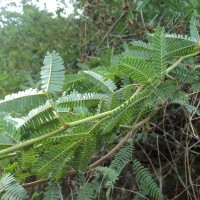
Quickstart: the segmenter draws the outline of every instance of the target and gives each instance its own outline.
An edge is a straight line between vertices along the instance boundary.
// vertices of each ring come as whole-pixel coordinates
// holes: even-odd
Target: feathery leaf
[[[167,63],[167,46],[165,37],[164,32],[164,30],[159,27],[158,27],[152,39],[153,50],[152,55],[152,61],[154,69],[156,69],[156,70],[160,77],[162,73],[165,69],[166,71]]]
[[[61,92],[62,90],[63,85],[65,77],[64,76],[64,70],[63,61],[59,54],[54,51],[53,51],[51,55],[48,51],[47,54],[48,55],[46,55],[43,63],[44,65],[41,69],[41,75],[42,85],[42,89],[46,92],[50,93],[54,93]]]
[[[197,25],[199,25],[198,21],[193,17],[192,17],[190,21],[190,34],[192,38],[194,38],[200,45],[200,37],[197,27]]]
[[[126,58],[123,58],[119,66],[119,70],[123,73],[128,75],[132,78],[139,84],[143,85],[148,84],[153,84],[155,77],[156,79],[157,73],[149,63],[144,60],[142,60],[134,58],[128,57],[124,57]]]
[[[85,107],[83,106],[90,107],[98,104],[100,100],[104,99],[108,96],[106,94],[92,93],[87,93],[81,94],[76,91],[75,91],[70,94],[66,96],[59,98],[57,101],[58,106],[63,107]]]
[[[133,167],[135,175],[136,175],[136,179],[139,184],[139,185],[142,189],[143,190],[148,192],[148,194],[156,200],[162,200],[163,198],[162,194],[159,188],[153,179],[150,174],[147,170],[148,169],[144,168],[138,160],[134,160],[133,163]]]
[[[10,199],[17,200],[23,200],[28,199],[28,197],[27,193],[23,187],[17,182],[16,182],[14,177],[9,173],[5,174],[3,176],[0,180],[0,196],[1,200],[12,200]]]
[[[44,194],[44,200],[60,200],[61,198],[62,193],[61,192],[61,188],[58,182],[50,183],[52,182],[48,183],[48,186],[44,189],[46,190]]]
[[[92,71],[84,71],[84,72],[87,76],[90,82],[95,83],[93,84],[97,84],[97,86],[98,86],[105,92],[109,94],[110,93],[114,92],[117,88],[113,81],[109,79],[110,80],[105,80],[104,77],[103,77],[100,75]]]
[[[4,98],[5,99],[0,101],[0,112],[7,112],[9,113],[14,112],[25,111],[23,110],[34,108],[46,102],[47,100],[47,98],[43,91],[38,91],[35,89],[34,89],[31,88],[24,91],[20,91],[20,92],[9,95],[8,95]]]

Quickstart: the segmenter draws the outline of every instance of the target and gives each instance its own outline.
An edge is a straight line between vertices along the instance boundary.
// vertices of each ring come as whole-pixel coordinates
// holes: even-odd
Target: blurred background
[[[175,1],[171,0],[111,0],[53,0],[49,1],[45,0],[1,0],[0,5],[0,99],[7,94],[26,89],[28,87],[36,87],[40,84],[39,79],[39,73],[46,52],[55,50],[60,53],[64,60],[67,73],[75,73],[79,70],[92,68],[101,65],[107,65],[108,61],[106,56],[112,49],[115,55],[119,52],[133,39],[147,40],[144,35],[154,32],[154,28],[158,25],[164,26],[167,32],[187,33],[187,24],[190,18],[191,14],[199,14],[200,3],[197,1],[184,1],[179,0]]]

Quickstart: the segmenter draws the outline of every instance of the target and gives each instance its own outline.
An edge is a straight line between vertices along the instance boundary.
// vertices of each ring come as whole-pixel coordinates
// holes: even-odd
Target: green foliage
[[[67,75],[65,80],[65,70],[62,58],[54,51],[45,55],[44,64],[41,70],[41,91],[30,89],[6,96],[4,100],[0,101],[0,110],[4,119],[5,127],[0,131],[1,147],[0,156],[4,156],[5,160],[11,156],[15,159],[20,159],[17,173],[33,174],[38,178],[49,178],[56,181],[63,178],[68,170],[72,169],[78,173],[86,171],[92,157],[98,152],[102,146],[110,148],[115,141],[119,142],[124,132],[119,128],[124,127],[130,129],[136,124],[148,116],[153,114],[159,108],[167,102],[183,104],[192,114],[199,114],[195,107],[189,104],[190,96],[183,92],[182,85],[184,79],[188,74],[186,65],[196,62],[193,58],[199,54],[198,30],[195,23],[191,22],[191,37],[180,35],[167,35],[162,28],[158,27],[150,37],[148,43],[141,42],[132,42],[114,62],[115,56],[111,59],[111,66],[105,66],[90,70],[81,72],[77,75]],[[118,152],[109,167],[97,167],[97,173],[101,172],[104,176],[107,190],[106,198],[110,198],[110,193],[119,177],[121,172],[132,159],[133,144],[129,143]],[[138,185],[154,199],[163,199],[162,194],[148,172],[138,161],[134,159],[133,166]],[[57,183],[48,185],[45,195],[46,199],[60,198],[61,190]],[[78,198],[91,198],[94,193],[94,189],[91,184],[83,184],[77,194]],[[195,77],[191,74],[185,83],[194,85],[199,82],[199,73]],[[180,94],[184,93],[188,101],[184,101]],[[193,75],[196,70],[191,70]],[[119,131],[121,136],[116,136]],[[106,64],[110,63],[105,59]],[[112,55],[112,51],[108,56]]]
[[[154,69],[156,69],[162,76],[162,73],[166,70],[167,64],[167,48],[166,39],[164,35],[164,31],[160,28],[158,27],[153,38],[152,39],[153,52],[152,53],[152,62]]]
[[[84,135],[86,136],[82,139],[81,144],[75,152],[74,159],[75,157],[74,164],[73,162],[74,167],[78,172],[85,171],[87,166],[90,161],[91,158],[95,151],[96,147],[96,141],[94,137],[95,136],[88,135]]]
[[[152,52],[153,48],[151,44],[146,43],[142,41],[133,41],[129,43],[131,44],[131,50],[135,50],[141,52]]]
[[[27,193],[25,189],[18,183],[16,181],[14,177],[9,173],[5,174],[4,174],[2,178],[0,180],[0,196],[2,200],[10,199],[23,200],[28,199]]]
[[[99,182],[98,183],[97,178],[94,179],[94,180],[90,182],[86,182],[86,181],[87,180],[83,179],[84,182],[81,184],[76,193],[76,196],[77,200],[91,200],[96,199],[96,197],[99,191],[98,192]]]
[[[137,182],[138,182],[141,189],[148,192],[148,194],[156,200],[160,200],[164,198],[163,197],[160,190],[155,182],[146,168],[144,168],[138,160],[134,160],[133,163],[133,167],[136,177]]]
[[[76,143],[72,143],[71,145],[69,144],[62,144],[54,146],[54,148],[53,149],[49,149],[43,156],[34,163],[34,169],[33,167],[34,173],[35,173],[39,175],[40,177],[44,177],[48,175],[50,170],[53,175],[54,179],[56,177],[60,178],[60,176],[63,172],[63,168],[66,167],[67,163],[69,166],[69,162],[73,157],[73,151],[74,151],[76,147]],[[65,146],[68,145],[67,147]]]
[[[183,108],[185,108],[187,112],[191,114],[192,115],[196,115],[200,116],[200,112],[198,108],[198,107],[195,106],[190,104],[189,101],[189,100],[186,95],[185,98],[183,98],[184,96],[182,98],[178,97],[180,98],[172,99],[174,100],[170,103],[180,104],[179,105],[183,106]]]
[[[138,59],[126,57],[121,61],[121,65],[119,66],[119,70],[122,72],[120,73],[129,74],[130,77],[135,80],[137,84],[145,85],[148,84],[152,84],[153,80],[155,79],[157,74],[153,67],[149,65],[148,64],[145,60]]]
[[[41,69],[41,73],[42,87],[41,87],[45,92],[52,93],[61,92],[64,80],[64,75],[63,71],[64,71],[63,61],[59,54],[54,51],[50,55],[49,51],[45,57],[43,65],[44,63],[44,65]]]
[[[116,86],[113,82],[112,80],[104,80],[104,78],[100,75],[96,73],[93,71],[87,71],[83,72],[87,75],[88,80],[94,84],[96,84],[101,87],[102,91],[104,91],[104,92],[109,94],[110,93],[114,92],[115,89],[116,91]]]
[[[115,156],[110,166],[110,168],[114,169],[117,173],[121,173],[121,172],[126,165],[132,160],[132,156],[134,149],[134,141],[129,141],[126,145],[121,148],[120,150]]]
[[[97,105],[98,105],[99,102],[107,97],[107,95],[98,93],[87,93],[81,94],[76,91],[74,91],[70,93],[70,94],[60,98],[57,101],[58,106],[61,107],[78,107],[82,107],[86,106],[87,107],[91,107]]]
[[[190,25],[190,34],[192,38],[193,38],[198,42],[200,42],[199,34],[198,31],[199,23],[196,18],[191,18]]]
[[[27,148],[29,149],[24,149],[22,152],[22,168],[23,170],[27,170],[31,169],[32,166],[34,161],[35,161],[35,157],[33,148]]]
[[[20,135],[16,134],[16,130],[13,126],[12,124],[8,124],[8,122],[5,122],[1,116],[0,121],[1,132],[0,137],[0,149],[3,149],[9,147],[7,146],[12,146],[14,144],[19,141],[19,139]],[[6,125],[8,125],[9,128],[11,130],[6,130]],[[6,120],[8,121],[9,119]]]
[[[168,56],[173,57],[179,56],[183,56],[189,54],[193,52],[193,53],[198,52],[198,44],[196,40],[192,37],[185,36],[174,34],[166,34],[166,38],[168,41],[170,45],[168,45]]]
[[[160,25],[165,26],[170,29],[176,29],[177,24],[183,23],[189,21],[192,15],[198,16],[199,12],[200,5],[199,1],[195,0],[188,1],[176,0],[178,1],[168,0],[163,0],[159,1],[155,0],[149,1],[139,1],[141,0],[137,1],[137,6],[136,10],[142,12],[144,20],[145,18],[148,24],[148,22],[149,22],[154,25],[157,23],[162,24]],[[148,11],[151,10],[151,12]],[[183,31],[185,30],[180,30]]]
[[[0,78],[1,84],[0,90],[1,92],[1,98],[6,95],[26,88],[33,87],[33,85],[38,86],[40,68],[42,59],[47,50],[52,51],[55,49],[58,52],[62,52],[62,57],[67,65],[66,69],[72,71],[76,71],[77,58],[79,54],[79,50],[80,42],[79,38],[81,29],[80,19],[76,18],[72,15],[68,17],[61,15],[54,15],[46,9],[42,10],[39,7],[35,6],[35,2],[29,1],[21,1],[16,3],[22,10],[22,12],[18,12],[14,5],[11,10],[9,6],[3,8],[1,5],[0,12],[0,40],[1,44],[0,55],[0,64],[1,74]],[[27,74],[34,78],[32,82]]]
[[[107,193],[106,194],[108,200],[111,190],[113,187],[117,179],[118,181],[119,177],[119,176],[122,171],[125,167],[132,159],[132,155],[134,150],[133,141],[131,141],[123,147],[121,149],[115,156],[114,159],[109,167],[110,168],[105,168],[99,167],[96,169],[102,171],[105,177],[106,175],[107,179],[107,180],[105,184],[107,189]]]
[[[8,95],[4,98],[5,99],[0,101],[0,108],[1,112],[7,112],[9,113],[14,112],[18,112],[22,110],[26,110],[28,108],[34,108],[46,102],[47,99],[45,95],[42,91],[38,91],[35,89],[30,89],[32,88],[28,89],[29,90],[19,92],[15,94]]]
[[[55,182],[56,183],[52,183],[50,182],[46,188],[46,190],[44,194],[44,200],[60,200],[62,195],[61,191],[61,187],[60,187],[59,183]]]
[[[17,126],[15,127],[18,129],[23,129],[24,132],[27,129],[36,128],[52,120],[57,117],[56,113],[54,112],[50,103],[48,102],[46,102],[46,104],[40,106],[30,111],[26,117],[22,117]]]

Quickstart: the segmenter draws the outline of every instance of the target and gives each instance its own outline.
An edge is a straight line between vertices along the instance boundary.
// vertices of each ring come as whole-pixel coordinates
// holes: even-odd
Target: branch
[[[17,155],[17,153],[10,153],[12,154],[8,154],[6,155],[0,156],[0,160],[7,158],[12,157]]]
[[[113,22],[113,24],[107,32],[99,44],[97,48],[101,47],[100,46],[104,41],[109,34],[119,21],[124,15],[127,11],[125,11],[127,10],[123,11],[121,15],[119,17],[115,22],[114,24]]]
[[[40,179],[42,180],[33,181],[35,182],[25,183],[21,185],[25,188],[33,187],[39,185],[43,183],[45,183],[49,180],[47,179]]]
[[[149,116],[138,123],[133,127],[131,131],[129,131],[126,135],[112,150],[95,162],[87,167],[87,169],[88,171],[96,167],[102,163],[106,160],[114,156],[123,146],[133,134],[134,132],[135,131],[141,127],[149,121],[152,117],[152,115],[149,115]],[[29,183],[25,183],[21,185],[25,188],[33,187],[40,184],[44,183],[48,181],[48,179],[43,179]],[[66,176],[70,176],[75,174],[77,172],[74,170],[68,171]]]
[[[68,125],[63,125],[63,126],[56,130],[44,135],[38,137],[24,142],[8,148],[4,149],[0,151],[0,156],[2,156],[2,155],[10,153],[17,150],[31,145],[35,143],[43,140],[53,136],[67,129],[68,127]]]
[[[110,158],[114,155],[119,151],[133,134],[133,132],[140,128],[141,127],[146,123],[152,118],[152,116],[148,116],[148,117],[136,124],[131,131],[129,131],[123,139],[119,142],[117,146],[116,146],[109,152],[104,156],[98,160],[94,163],[88,166],[87,169],[89,170],[93,168],[94,168],[99,165],[106,160]]]
[[[195,52],[195,53],[180,57],[174,64],[164,71],[164,72],[166,75],[180,64],[184,59],[195,56],[199,54],[199,52]]]
[[[58,134],[59,133],[64,131],[71,127],[74,127],[85,123],[88,122],[105,117],[110,115],[114,112],[118,110],[121,106],[126,105],[129,101],[131,99],[135,96],[139,94],[142,89],[142,87],[138,87],[138,88],[131,98],[129,99],[118,107],[112,110],[95,115],[90,117],[66,124],[62,126],[58,129],[49,133],[46,134],[24,142],[8,148],[4,149],[0,151],[0,156],[4,155],[28,146],[32,145],[37,142],[47,139]],[[137,102],[138,101],[134,102],[137,103]],[[141,100],[140,98],[139,100]]]

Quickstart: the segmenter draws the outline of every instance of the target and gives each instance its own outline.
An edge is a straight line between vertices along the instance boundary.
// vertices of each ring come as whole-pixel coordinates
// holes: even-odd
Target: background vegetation
[[[54,15],[46,10],[41,10],[30,1],[21,1],[22,13],[8,11],[8,7],[0,7],[0,45],[0,83],[0,95],[2,100],[5,95],[30,88],[40,88],[45,85],[40,81],[40,73],[43,59],[47,51],[52,52],[56,50],[64,60],[64,69],[66,76],[64,81],[64,90],[66,94],[72,92],[72,88],[77,91],[91,92],[99,92],[98,88],[88,86],[80,89],[80,83],[84,86],[84,81],[81,76],[73,76],[70,74],[77,74],[89,69],[113,81],[118,89],[133,83],[130,77],[124,77],[111,70],[101,72],[99,66],[109,67],[117,63],[120,55],[125,56],[122,52],[130,53],[127,49],[134,51],[134,44],[131,49],[131,41],[140,40],[144,42],[151,41],[151,34],[155,33],[162,35],[156,27],[164,27],[166,33],[172,34],[190,35],[194,32],[191,27],[193,22],[199,32],[199,24],[200,4],[198,0],[149,0],[145,1],[139,0],[132,1],[118,0],[103,0],[95,1],[76,0],[72,1],[75,11],[68,16],[64,15],[65,11],[64,1],[58,1],[60,6]],[[101,138],[97,138],[99,143],[96,147],[92,147],[90,165],[109,153],[111,149],[121,142],[128,131],[134,131],[135,138],[126,142],[122,149],[121,154],[117,154],[111,158],[105,160],[94,170],[89,169],[86,173],[75,173],[65,168],[65,175],[55,179],[54,175],[50,174],[46,177],[36,177],[34,173],[25,167],[20,171],[22,163],[16,155],[9,154],[11,158],[2,157],[0,162],[2,178],[0,182],[0,186],[9,179],[12,186],[20,191],[24,188],[28,191],[29,198],[36,199],[85,199],[104,199],[108,198],[115,199],[199,199],[200,190],[199,145],[199,134],[200,130],[199,117],[199,52],[190,48],[187,53],[172,55],[167,64],[171,65],[182,56],[197,52],[195,58],[182,63],[176,71],[163,78],[176,77],[174,87],[180,87],[189,97],[188,101],[176,102],[172,104],[168,99],[159,104],[159,111],[144,125],[137,130],[132,130],[136,122],[124,123],[127,127],[117,128],[111,131],[111,135],[105,135]],[[142,176],[153,177],[148,182],[150,186],[139,185]],[[116,160],[128,155],[127,160],[123,161],[119,168],[114,165]],[[81,80],[78,85],[70,85],[70,75],[74,79]],[[177,41],[177,49],[181,44],[185,49],[190,43],[179,44]],[[43,154],[44,149],[39,148],[38,157]],[[49,197],[48,191],[55,191],[54,196]],[[145,119],[149,113],[145,113],[140,120]],[[5,189],[2,185],[1,193],[5,195]],[[56,94],[52,94],[51,99],[57,99]],[[140,172],[144,173],[140,175],[137,181],[136,176]],[[112,170],[119,172],[116,177]],[[133,153],[135,159],[130,163]],[[1,145],[1,149],[5,149],[5,145]],[[26,163],[25,166],[31,165],[31,163]],[[93,104],[90,111],[95,108]],[[90,116],[90,112],[84,111]],[[167,90],[172,90],[170,86]],[[22,141],[28,139],[24,137]],[[23,183],[23,188],[19,186]],[[159,196],[162,192],[163,197]],[[27,155],[31,155],[31,151]]]

